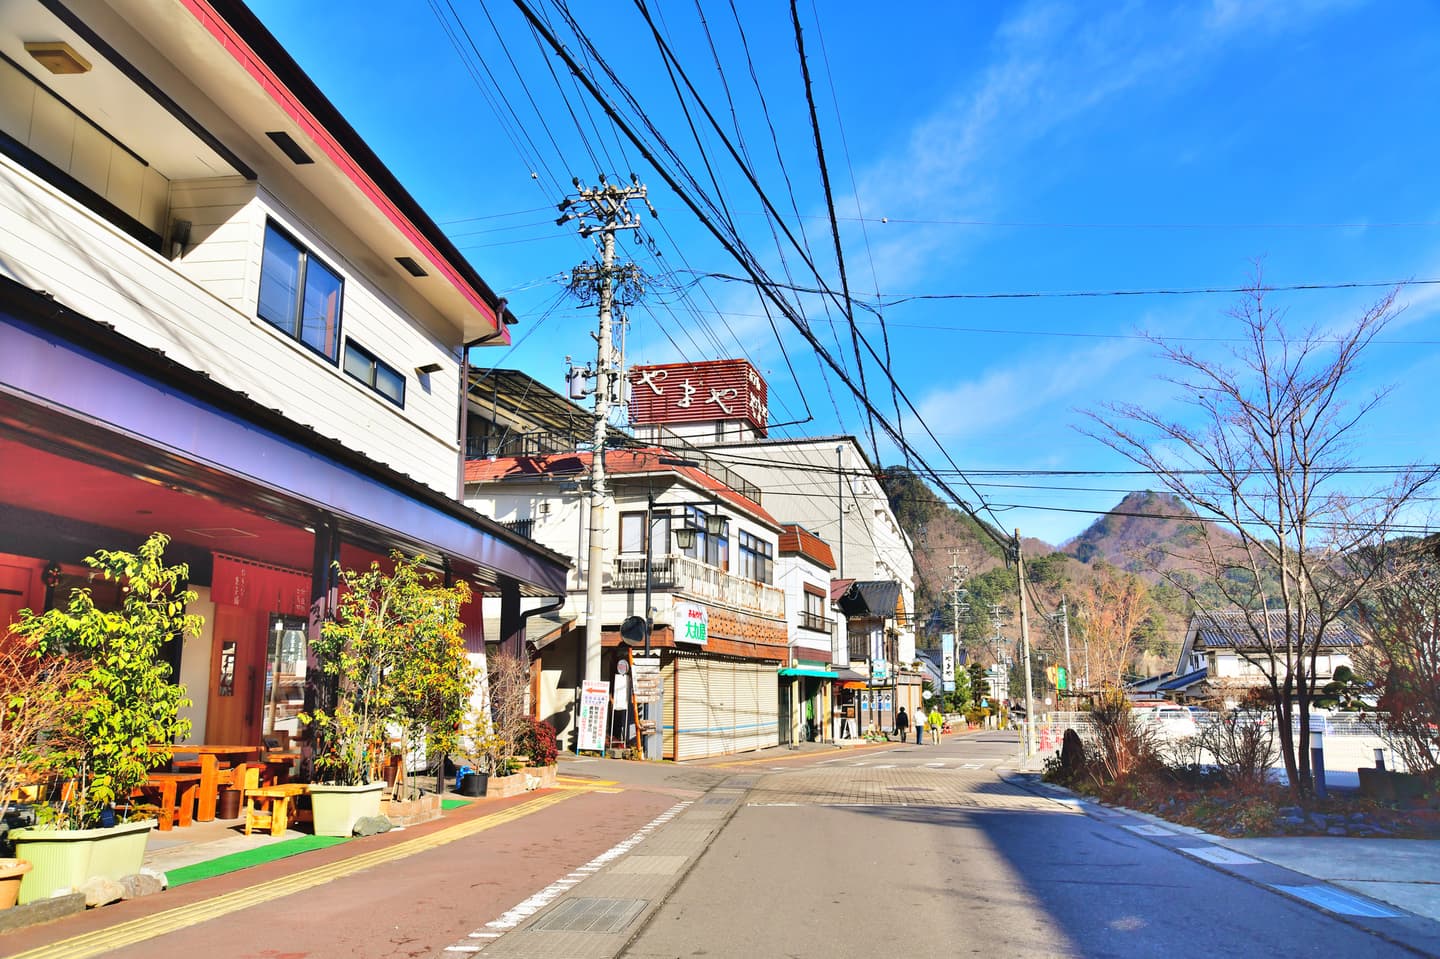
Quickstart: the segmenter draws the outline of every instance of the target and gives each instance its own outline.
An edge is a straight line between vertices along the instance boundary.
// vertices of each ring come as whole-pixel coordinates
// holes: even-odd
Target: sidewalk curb
[[[1440,921],[1334,884],[1330,881],[1228,848],[1225,838],[1128,807],[1109,805],[1060,785],[1039,781],[1038,774],[997,767],[996,774],[1007,783],[1038,795],[1066,802],[1094,820],[1125,830],[1133,837],[1173,851],[1187,859],[1325,914],[1386,942],[1423,956],[1440,956]],[[1365,916],[1336,911],[1293,890],[1315,887],[1330,890],[1338,903],[1348,900],[1366,905],[1381,915]],[[1124,819],[1135,819],[1139,825],[1163,830],[1163,835],[1127,828]],[[1199,849],[1179,842],[1205,842],[1205,848],[1223,851],[1212,860]],[[1243,858],[1249,862],[1225,862],[1223,853]],[[1397,921],[1410,928],[1394,929]]]

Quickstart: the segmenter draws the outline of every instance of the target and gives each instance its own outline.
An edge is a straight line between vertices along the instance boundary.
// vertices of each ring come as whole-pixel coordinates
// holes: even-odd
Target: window
[[[744,531],[739,534],[739,557],[740,565],[739,574],[743,577],[759,582],[772,583],[773,547],[771,543]]]
[[[812,592],[808,584],[804,587],[803,600],[804,604],[801,616],[800,627],[812,630],[828,632],[832,623],[825,615],[826,600],[822,592]]]
[[[365,384],[397,405],[403,407],[405,392],[405,378],[399,371],[380,360],[352,340],[347,339],[344,366],[346,373]]]
[[[620,514],[619,531],[620,536],[619,547],[621,553],[642,553],[646,552],[645,541],[645,520],[646,514],[642,512],[628,512]]]
[[[267,223],[262,262],[258,316],[333,362],[337,361],[343,283],[340,277],[272,223]]]

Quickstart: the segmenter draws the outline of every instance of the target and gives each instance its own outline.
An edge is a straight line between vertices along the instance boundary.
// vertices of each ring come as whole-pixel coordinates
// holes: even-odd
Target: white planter
[[[18,857],[32,863],[33,869],[21,882],[19,900],[21,905],[49,897],[60,890],[77,888],[90,878],[101,877],[113,880],[138,872],[142,866],[149,833],[157,822],[151,819],[108,827],[77,830],[28,827],[10,833],[16,844]]]
[[[331,784],[313,784],[308,788],[312,806],[314,831],[317,836],[346,837],[351,836],[355,822],[361,818],[380,815],[380,800],[386,785],[382,780],[356,786],[347,786]]]

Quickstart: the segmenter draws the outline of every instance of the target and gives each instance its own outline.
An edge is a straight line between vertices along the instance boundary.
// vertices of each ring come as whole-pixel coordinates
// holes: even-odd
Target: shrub
[[[558,758],[558,748],[556,731],[549,723],[526,717],[516,743],[516,752],[529,756],[532,765],[543,766],[555,765]]]
[[[1123,782],[1135,773],[1152,770],[1163,765],[1154,733],[1137,721],[1125,696],[1120,692],[1111,691],[1096,697],[1090,711],[1093,739],[1091,752],[1097,761],[1089,765],[1092,776],[1111,782]]]

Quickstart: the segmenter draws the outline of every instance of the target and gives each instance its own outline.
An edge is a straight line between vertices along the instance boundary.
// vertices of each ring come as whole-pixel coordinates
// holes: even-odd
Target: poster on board
[[[609,707],[609,683],[605,681],[583,681],[581,687],[578,729],[578,749],[599,751],[604,749],[604,737]]]

